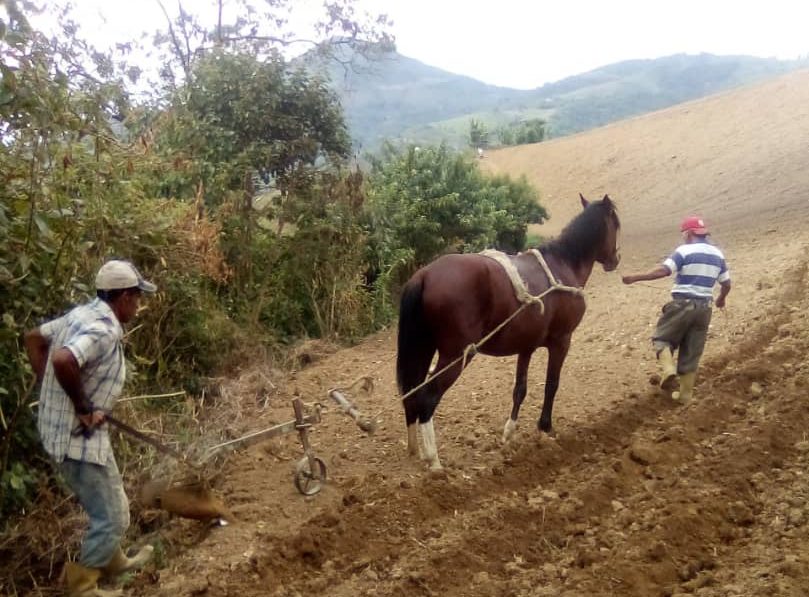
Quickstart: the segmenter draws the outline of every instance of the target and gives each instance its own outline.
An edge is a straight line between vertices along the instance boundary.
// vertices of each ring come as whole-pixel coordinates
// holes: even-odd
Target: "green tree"
[[[489,136],[485,123],[476,119],[470,119],[470,130],[469,134],[470,140],[470,146],[474,148],[488,148]]]
[[[322,56],[339,60],[345,55],[369,58],[394,46],[386,16],[358,12],[354,0],[333,0],[327,3],[310,39],[295,38],[287,29],[287,19],[297,4],[288,0],[271,0],[264,2],[217,0],[218,20],[207,24],[188,14],[179,3],[179,14],[173,18],[165,8],[168,30],[157,37],[157,46],[166,58],[163,78],[172,90],[171,108],[158,141],[164,154],[187,166],[166,180],[164,194],[186,193],[195,188],[207,206],[217,208],[216,217],[222,222],[226,254],[235,276],[229,292],[246,293],[240,300],[254,301],[256,296],[266,296],[269,278],[258,271],[267,261],[257,250],[277,251],[284,240],[270,238],[268,228],[257,229],[257,217],[274,222],[278,238],[286,234],[311,208],[307,199],[323,183],[323,177],[336,175],[351,149],[339,102],[323,79],[285,61],[281,53],[294,44],[303,44]],[[264,214],[255,209],[258,196],[270,197],[269,209],[263,200]],[[352,53],[341,53],[339,48],[351,48]]]
[[[498,129],[498,137],[502,145],[516,145],[541,142],[545,139],[547,131],[546,129],[547,123],[542,119],[529,119],[509,124]]]
[[[322,12],[316,16],[310,34],[290,31],[289,21],[303,5],[293,0],[216,0],[216,20],[208,23],[186,10],[182,1],[177,2],[177,13],[172,15],[162,0],[158,0],[166,19],[166,29],[158,32],[154,40],[157,57],[164,66],[160,77],[173,90],[181,88],[183,81],[191,76],[196,60],[212,50],[226,48],[232,52],[256,57],[282,53],[289,49],[313,49],[322,56],[343,62],[347,54],[341,48],[351,48],[351,56],[372,57],[392,51],[395,41],[390,31],[391,22],[386,15],[359,9],[355,0],[330,0],[324,3]],[[306,15],[302,22],[308,21],[311,15]],[[352,58],[348,58],[347,66],[351,65]]]
[[[272,206],[267,216],[276,222],[279,235],[288,223],[296,223],[309,209],[306,198],[322,173],[333,167],[339,167],[349,154],[350,144],[339,103],[323,81],[287,64],[277,55],[261,61],[247,55],[215,50],[197,61],[183,89],[175,94],[170,117],[158,138],[161,151],[188,165],[175,176],[164,192],[168,194],[188,194],[192,188],[201,188],[207,206],[222,210],[227,252],[241,290],[254,281],[254,264],[257,257],[250,248],[258,214],[254,206],[259,186],[272,186]]]
[[[410,148],[400,151],[388,145],[382,156],[374,163],[369,192],[369,223],[372,255],[370,261],[376,272],[384,273],[395,270],[404,276],[446,251],[478,251],[491,246],[510,251],[522,250],[525,240],[525,231],[529,223],[541,223],[548,216],[539,203],[537,194],[524,179],[515,182],[504,176],[489,178],[480,173],[476,163],[442,145],[438,147]]]
[[[528,224],[542,224],[547,218],[547,212],[538,201],[538,194],[523,175],[516,181],[505,175],[496,175],[486,181],[485,192],[491,197],[497,209],[494,227],[496,235],[493,245],[497,249],[510,253],[516,253],[526,248]]]
[[[515,134],[515,143],[520,144],[537,143],[543,141],[545,137],[545,130],[546,122],[541,119],[530,119],[521,122]]]
[[[510,146],[515,144],[515,133],[513,128],[508,126],[502,126],[497,129],[497,134],[500,144],[506,146]]]

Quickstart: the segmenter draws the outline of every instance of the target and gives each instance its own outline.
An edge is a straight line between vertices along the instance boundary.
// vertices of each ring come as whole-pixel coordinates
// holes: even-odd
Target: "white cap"
[[[131,262],[120,260],[110,260],[101,267],[96,275],[95,284],[97,290],[111,290],[137,288],[144,292],[151,293],[156,292],[156,286],[150,282],[146,281]]]

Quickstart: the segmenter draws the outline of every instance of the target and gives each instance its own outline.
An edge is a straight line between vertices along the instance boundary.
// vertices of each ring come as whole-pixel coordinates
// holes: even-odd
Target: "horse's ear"
[[[583,208],[587,208],[588,204],[589,206],[589,201],[580,193],[579,192],[581,202],[583,207]]]
[[[603,204],[608,207],[614,207],[614,206],[608,194],[605,194],[602,201]]]

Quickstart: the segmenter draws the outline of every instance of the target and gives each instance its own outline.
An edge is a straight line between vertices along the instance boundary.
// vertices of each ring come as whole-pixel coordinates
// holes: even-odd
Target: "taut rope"
[[[419,385],[411,389],[400,398],[404,400],[458,363],[463,361],[462,369],[466,367],[470,358],[476,354],[481,347],[527,307],[536,304],[540,305],[540,314],[544,314],[544,304],[542,300],[546,295],[554,291],[561,291],[570,292],[580,296],[584,295],[582,288],[561,284],[550,269],[540,251],[531,248],[528,252],[537,259],[548,279],[550,286],[544,291],[537,295],[530,294],[515,265],[504,252],[493,250],[486,250],[479,253],[496,261],[503,267],[513,285],[516,296],[522,304],[518,309],[480,340],[476,343],[469,344],[464,350],[461,356],[457,358],[440,370],[429,376]]]

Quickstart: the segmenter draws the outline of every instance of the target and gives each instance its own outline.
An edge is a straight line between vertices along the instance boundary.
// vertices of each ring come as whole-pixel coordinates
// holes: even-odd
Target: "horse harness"
[[[551,270],[540,251],[536,249],[531,249],[526,252],[532,254],[538,261],[549,281],[549,288],[538,295],[531,295],[525,283],[513,262],[507,254],[496,250],[483,250],[480,254],[496,261],[503,267],[513,285],[517,299],[525,305],[540,304],[540,312],[544,314],[544,305],[542,298],[551,292],[557,290],[569,292],[580,296],[584,295],[582,288],[565,285],[559,282]]]

